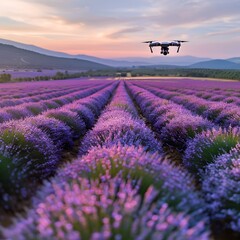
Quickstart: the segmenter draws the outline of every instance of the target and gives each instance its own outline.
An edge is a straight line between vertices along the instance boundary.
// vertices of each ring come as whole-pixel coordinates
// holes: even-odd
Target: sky
[[[188,40],[189,42],[184,44],[178,54],[173,46],[169,51],[172,56],[182,56],[189,55],[201,57],[219,58],[240,57],[240,0],[234,0],[114,0],[9,0],[0,2],[0,25],[1,33],[0,38],[11,40],[34,45],[52,50],[64,52],[72,54],[85,54],[100,57],[110,58],[131,57],[145,57],[158,56],[161,50],[155,47],[154,54],[151,54],[147,45],[141,42],[150,40],[167,41],[175,39]]]

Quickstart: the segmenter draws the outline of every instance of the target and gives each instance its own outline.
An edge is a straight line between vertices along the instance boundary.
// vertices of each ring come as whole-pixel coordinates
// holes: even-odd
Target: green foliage
[[[133,77],[146,76],[177,77],[187,77],[206,78],[229,79],[236,80],[240,80],[240,70],[234,70],[212,69],[207,69],[175,68],[167,68],[161,67],[143,67],[121,68],[111,68],[103,70],[92,70],[73,73],[69,73],[66,69],[64,72],[58,72],[53,76],[39,76],[32,78],[21,78],[11,79],[11,74],[0,74],[0,82],[8,82],[12,81],[16,82],[29,81],[60,80],[77,78],[84,77],[114,77],[118,78],[125,77],[129,74]]]
[[[229,153],[231,149],[235,147],[240,140],[240,136],[239,135],[234,133],[235,132],[228,131],[230,132],[224,132],[220,134],[218,134],[214,136],[214,134],[210,135],[198,135],[193,141],[193,146],[190,142],[189,146],[190,148],[186,150],[186,153],[184,161],[189,163],[191,164],[187,164],[189,168],[192,172],[196,173],[200,170],[205,168],[208,164],[213,163],[217,157],[223,154],[228,153]]]
[[[9,74],[3,73],[5,74],[0,74],[0,82],[10,82],[11,80],[11,75]]]

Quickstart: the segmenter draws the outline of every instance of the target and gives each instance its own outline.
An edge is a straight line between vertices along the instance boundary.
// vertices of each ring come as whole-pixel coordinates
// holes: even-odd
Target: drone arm
[[[181,45],[179,45],[177,50],[177,54],[179,52]]]
[[[149,45],[151,53],[153,53],[152,47],[150,46]]]

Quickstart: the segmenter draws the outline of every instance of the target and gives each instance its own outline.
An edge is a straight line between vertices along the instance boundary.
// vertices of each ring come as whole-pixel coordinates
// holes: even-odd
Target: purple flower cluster
[[[110,148],[96,148],[83,158],[69,164],[49,183],[45,184],[34,200],[34,206],[25,217],[18,218],[12,227],[4,230],[4,236],[8,239],[91,239],[184,239],[209,239],[208,219],[203,211],[204,207],[197,192],[195,192],[191,184],[191,178],[185,171],[170,164],[155,153],[154,155],[147,153],[141,148],[114,146]]]
[[[231,103],[230,104],[223,101],[220,102],[208,101],[206,95],[204,99],[199,97],[180,94],[174,93],[171,91],[161,89],[157,89],[154,87],[147,87],[148,90],[156,95],[165,99],[169,99],[174,102],[182,105],[191,111],[203,116],[211,121],[224,127],[235,126],[240,126],[240,107],[235,104]],[[201,95],[203,98],[202,94]],[[210,100],[210,95],[209,98]]]
[[[218,156],[228,152],[240,142],[240,133],[239,128],[220,129],[213,128],[213,129],[205,131],[197,135],[195,138],[188,142],[185,152],[183,161],[186,167],[190,170],[195,173],[201,173],[207,165],[215,161]]]
[[[80,155],[87,153],[90,148],[98,146],[111,146],[119,143],[123,145],[134,146],[143,146],[146,151],[154,151],[163,152],[160,143],[155,139],[154,135],[150,129],[146,127],[145,123],[136,115],[136,111],[132,102],[127,93],[122,83],[118,88],[111,102],[104,111],[101,115],[98,121],[92,130],[87,134],[82,143],[82,147],[80,149]]]
[[[227,103],[231,103],[235,104],[239,106],[240,104],[239,93],[237,92],[233,92],[235,91],[231,89],[231,90],[230,94],[228,90],[227,92],[226,89],[219,90],[215,90],[213,89],[209,90],[203,89],[205,90],[193,89],[167,89],[175,92],[176,91],[183,94],[189,95],[193,95],[197,96],[201,98],[207,99],[211,101],[222,101]]]
[[[54,110],[50,110],[44,113],[44,116],[50,118],[56,119],[62,122],[66,125],[71,129],[71,134],[75,140],[76,139],[79,138],[79,137],[84,135],[86,132],[86,126],[84,122],[78,115],[78,114],[69,110],[61,109],[58,109]]]
[[[193,138],[196,134],[213,127],[213,124],[199,116],[194,115],[189,111],[183,108],[183,107],[172,102],[158,97],[148,91],[138,87],[129,84],[129,89],[131,93],[135,99],[141,110],[145,118],[146,117],[157,133],[160,139],[166,144],[172,145],[176,147],[180,150],[185,149],[187,141]]]
[[[48,136],[53,142],[59,151],[60,151],[64,148],[73,146],[73,138],[71,128],[61,121],[58,120],[54,118],[51,118],[41,115],[40,116],[27,118],[23,122],[27,124],[30,124],[36,127],[48,135]]]
[[[240,232],[240,190],[239,186],[240,178],[240,146],[239,144],[229,152],[231,153],[220,155],[213,163],[208,165],[202,177],[202,190],[205,196],[207,204],[208,209],[210,210],[212,219],[220,221],[225,222],[225,227],[231,229],[235,231]]]
[[[68,94],[59,96],[59,97],[54,98],[46,100],[41,100],[37,102],[28,102],[15,106],[3,108],[0,113],[0,121],[1,123],[11,119],[12,120],[22,119],[28,117],[35,116],[49,109],[55,109],[61,107],[65,105],[73,102],[80,99],[85,98],[89,96],[106,87],[106,84],[98,86],[89,88],[85,90],[76,91],[76,89]]]
[[[31,188],[30,186],[33,185],[40,180],[50,176],[55,171],[59,158],[59,151],[54,145],[51,139],[43,132],[34,126],[19,122],[19,124],[13,121],[0,125],[0,167],[1,171],[0,178],[0,185],[3,192],[3,198],[1,198],[1,204],[4,208],[8,208],[11,203],[10,195],[15,195],[21,198],[25,198]]]
[[[79,86],[78,88],[59,90],[54,90],[48,91],[50,90],[44,90],[40,92],[24,94],[21,94],[21,96],[17,95],[11,95],[11,97],[10,99],[6,99],[0,100],[0,107],[7,107],[19,105],[24,103],[37,102],[41,101],[42,100],[48,100],[48,99],[60,97],[60,96],[72,93],[78,90],[79,90]]]

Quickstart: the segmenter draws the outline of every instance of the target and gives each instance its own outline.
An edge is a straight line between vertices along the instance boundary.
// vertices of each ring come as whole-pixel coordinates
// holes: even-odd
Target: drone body
[[[165,55],[169,54],[169,47],[172,46],[176,46],[178,47],[177,52],[178,53],[181,46],[181,43],[186,42],[188,41],[175,40],[170,42],[165,42],[151,41],[147,41],[143,43],[149,43],[149,47],[152,54],[153,53],[153,49],[151,48],[156,47],[161,47],[161,54]]]

